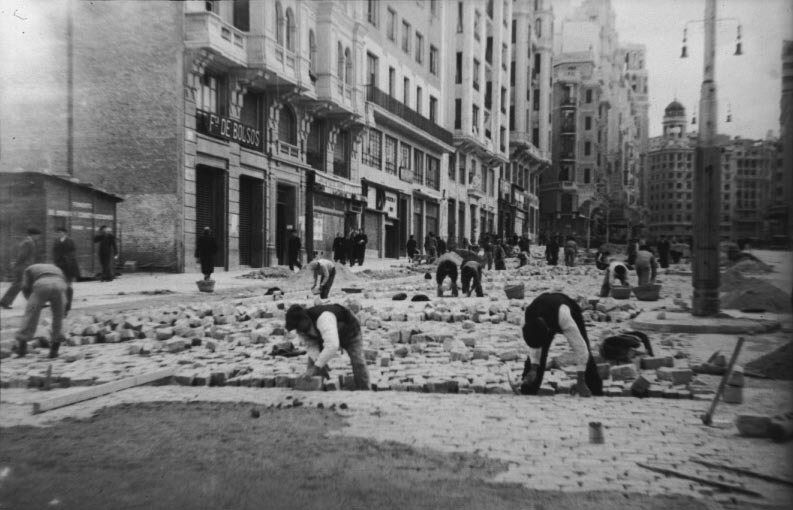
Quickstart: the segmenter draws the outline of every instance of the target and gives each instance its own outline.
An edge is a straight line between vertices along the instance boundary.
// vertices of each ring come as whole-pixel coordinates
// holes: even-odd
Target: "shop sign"
[[[196,127],[199,132],[218,138],[235,142],[244,147],[262,151],[262,133],[260,129],[245,125],[233,119],[212,113],[201,111],[196,111]]]

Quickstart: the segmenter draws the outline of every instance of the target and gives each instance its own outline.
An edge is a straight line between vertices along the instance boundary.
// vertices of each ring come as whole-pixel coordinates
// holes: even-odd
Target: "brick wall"
[[[74,2],[74,148],[76,177],[124,197],[118,207],[119,230],[122,237],[122,256],[124,260],[135,260],[143,267],[179,269],[179,241],[182,218],[180,202],[182,181],[181,155],[183,107],[182,31],[183,5],[179,2],[153,1],[115,1],[111,2]]]

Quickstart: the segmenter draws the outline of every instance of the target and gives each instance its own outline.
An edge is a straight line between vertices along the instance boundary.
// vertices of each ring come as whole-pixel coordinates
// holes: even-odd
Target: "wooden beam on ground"
[[[724,490],[743,494],[759,498],[762,498],[762,495],[756,492],[744,488],[740,486],[716,481],[690,474],[685,473],[672,469],[654,466],[638,462],[636,462],[637,465],[643,468],[663,474],[668,476],[672,476],[693,481],[707,485],[713,486]]]
[[[66,406],[122,390],[136,386],[143,385],[161,379],[174,376],[175,368],[166,368],[160,370],[123,379],[96,386],[89,387],[77,392],[66,395],[54,397],[37,403],[33,403],[33,414],[39,414],[54,409]]]
[[[790,480],[752,471],[748,469],[744,468],[730,466],[711,462],[700,459],[692,458],[691,461],[698,463],[711,468],[721,469],[743,475],[760,479],[765,481],[793,486],[793,481]]]

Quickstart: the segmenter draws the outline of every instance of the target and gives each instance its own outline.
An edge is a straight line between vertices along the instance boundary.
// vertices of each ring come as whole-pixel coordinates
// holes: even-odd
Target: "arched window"
[[[279,117],[279,140],[292,145],[296,145],[297,136],[296,129],[296,121],[294,112],[290,108],[285,106],[281,109]]]
[[[344,55],[345,65],[345,83],[348,85],[352,85],[352,60],[351,51],[349,47],[345,51]]]
[[[309,30],[309,52],[310,72],[316,74],[316,57],[317,49],[315,35],[313,30]]]
[[[345,66],[343,48],[341,42],[338,42],[337,47],[338,64],[337,67],[337,76],[340,84],[344,77],[344,72]]]
[[[276,40],[279,45],[284,45],[284,24],[285,24],[283,11],[282,6],[280,1],[275,3],[275,18]]]
[[[542,19],[537,17],[535,30],[537,38],[538,37],[542,37]]]
[[[296,26],[293,12],[291,8],[286,9],[286,48],[290,51],[295,51],[295,30]]]

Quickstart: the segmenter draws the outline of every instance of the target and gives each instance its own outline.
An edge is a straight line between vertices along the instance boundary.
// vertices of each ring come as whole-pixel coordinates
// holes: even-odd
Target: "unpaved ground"
[[[66,420],[56,428],[15,427],[4,430],[0,465],[5,475],[0,485],[0,508],[130,508],[323,509],[509,509],[520,508],[543,509],[706,509],[709,505],[681,496],[654,496],[600,492],[569,494],[531,490],[514,483],[492,483],[493,476],[506,468],[505,464],[476,454],[443,454],[423,448],[415,448],[391,441],[382,442],[339,436],[329,437],[327,433],[340,431],[346,421],[333,410],[302,407],[277,409],[242,403],[188,403],[155,402],[105,408],[90,418]],[[253,419],[250,409],[257,409],[262,415]]]

